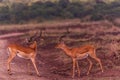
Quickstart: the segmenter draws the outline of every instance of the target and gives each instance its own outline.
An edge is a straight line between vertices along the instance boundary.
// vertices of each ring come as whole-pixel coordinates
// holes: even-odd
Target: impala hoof
[[[74,79],[74,76],[71,77]]]
[[[104,72],[103,69],[102,72]]]
[[[7,70],[9,75],[12,75],[11,71],[9,70]]]
[[[39,74],[36,75],[39,77],[41,77],[41,75]]]
[[[87,77],[89,74],[90,73],[87,73]]]
[[[12,75],[12,73],[10,72],[7,73],[10,75]]]

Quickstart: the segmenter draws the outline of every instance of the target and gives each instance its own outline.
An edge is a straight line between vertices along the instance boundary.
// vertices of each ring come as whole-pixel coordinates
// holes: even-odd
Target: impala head
[[[37,42],[35,40],[29,47],[35,50],[37,49]]]
[[[66,46],[64,42],[61,42],[57,44],[56,47],[56,48],[60,48],[61,49],[65,47]]]
[[[37,42],[40,42],[40,44],[43,44],[44,40],[44,39],[43,35],[42,37],[43,29],[37,31],[36,32],[34,31],[30,33],[29,32],[29,37],[25,39],[25,43],[27,43],[28,44],[30,48],[35,49],[33,50],[37,49]]]
[[[62,37],[61,35],[58,39],[58,44],[54,47],[57,48],[61,48],[62,49],[65,45],[63,40],[61,39],[66,36],[64,34]]]

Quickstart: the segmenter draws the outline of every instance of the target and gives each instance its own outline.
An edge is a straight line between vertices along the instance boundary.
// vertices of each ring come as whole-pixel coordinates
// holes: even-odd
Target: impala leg
[[[33,64],[35,69],[38,76],[40,76],[40,75],[36,66],[35,62],[35,58],[31,58],[31,60]]]
[[[27,64],[28,70],[28,74],[32,75],[32,73],[30,71],[30,63]]]
[[[73,59],[73,67],[72,78],[74,78],[75,74],[75,67],[76,59]]]
[[[10,55],[7,61],[7,66],[8,74],[12,75],[11,74],[11,68],[10,64],[13,59],[16,55],[14,54],[10,54]]]
[[[80,70],[79,65],[77,60],[76,62],[78,73],[78,77],[80,77]]]
[[[93,54],[90,54],[90,56],[96,60],[99,64],[102,72],[103,72],[103,67],[100,59],[96,56],[95,51],[94,50]]]
[[[88,58],[86,59],[89,61],[90,65],[88,69],[87,75],[89,75],[91,69],[93,64],[91,60]]]
[[[103,67],[100,59],[96,57],[93,58],[99,63],[102,73],[103,71]]]

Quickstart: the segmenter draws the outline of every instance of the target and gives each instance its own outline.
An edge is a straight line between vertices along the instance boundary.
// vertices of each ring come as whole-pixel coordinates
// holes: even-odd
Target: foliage
[[[82,19],[86,17],[87,16],[91,16],[89,20],[98,20],[109,19],[110,16],[110,19],[117,17],[120,17],[120,2],[116,2],[110,3],[108,4],[103,2],[89,3],[70,2],[69,0],[60,0],[57,2],[50,2],[52,1],[40,2],[41,1],[33,3],[31,6],[21,3],[15,3],[11,5],[11,7],[6,6],[2,7],[0,7],[0,23],[23,23],[27,22],[31,20],[39,22],[43,20],[60,19],[69,19],[78,18]]]

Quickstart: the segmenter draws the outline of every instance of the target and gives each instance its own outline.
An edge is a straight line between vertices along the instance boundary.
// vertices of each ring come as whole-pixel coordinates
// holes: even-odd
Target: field
[[[56,21],[51,21],[43,23],[35,24],[12,25],[1,25],[0,30],[0,45],[1,43],[0,49],[1,47],[0,54],[1,58],[0,59],[1,60],[0,64],[0,76],[1,74],[0,80],[50,80],[119,80],[120,76],[120,55],[119,50],[120,52],[119,46],[120,38],[120,26],[116,26],[116,25],[106,20],[102,21],[94,22],[82,22],[77,19],[72,20]],[[96,52],[97,56],[101,59],[103,66],[104,70],[103,74],[101,71],[99,65],[94,59],[90,58],[93,62],[94,63],[92,69],[89,76],[86,75],[89,64],[87,60],[86,59],[82,60],[79,61],[79,65],[81,70],[81,76],[79,77],[75,76],[75,79],[71,79],[72,69],[72,61],[70,57],[66,56],[64,52],[62,50],[58,49],[55,48],[59,41],[59,37],[63,36],[65,33],[66,35],[63,39],[64,42],[70,47],[76,47],[88,44],[94,45],[96,49]],[[22,59],[18,57],[17,57],[13,60],[11,64],[13,75],[9,75],[7,74],[6,61],[8,57],[8,56],[6,48],[8,44],[14,43],[18,43],[27,47],[29,43],[26,43],[26,38],[29,39],[32,37],[34,38],[31,40],[36,40],[38,44],[38,48],[36,60],[37,65],[42,77],[37,77],[34,69],[31,62],[28,60]],[[31,65],[30,67],[33,74],[31,75],[27,74],[27,65],[26,65],[29,61]],[[40,36],[41,31],[42,32],[42,36]]]

